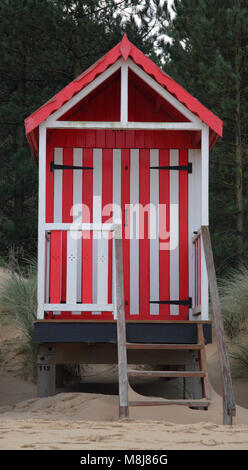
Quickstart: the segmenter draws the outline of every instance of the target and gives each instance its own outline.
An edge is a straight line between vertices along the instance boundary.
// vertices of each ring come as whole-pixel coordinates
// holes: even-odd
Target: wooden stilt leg
[[[114,239],[115,247],[116,269],[115,277],[116,283],[115,289],[116,291],[116,306],[117,328],[118,354],[119,385],[119,415],[120,419],[128,418],[128,388],[127,365],[126,336],[126,330],[124,306],[123,270],[122,240],[121,237],[121,226],[117,227],[115,234],[115,241]]]
[[[55,376],[56,376],[55,372],[56,368],[54,359],[54,355],[53,351],[49,351],[47,347],[43,345],[40,345],[37,360],[37,397],[47,397],[55,394]]]

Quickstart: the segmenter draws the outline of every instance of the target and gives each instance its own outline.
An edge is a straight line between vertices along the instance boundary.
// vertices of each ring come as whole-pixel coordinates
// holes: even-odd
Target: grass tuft
[[[13,318],[13,320],[23,333],[24,339],[24,347],[31,363],[35,363],[35,359],[37,354],[37,346],[34,341],[33,334],[33,323],[36,318],[37,304],[37,278],[36,261],[29,261],[24,271],[17,267],[17,271],[12,273],[1,281],[0,286],[0,308],[3,313]]]
[[[242,378],[248,378],[248,343],[240,345],[237,345],[235,351],[229,354],[232,360],[232,366],[233,374],[235,377]]]
[[[219,281],[220,295],[223,319],[225,331],[229,338],[233,339],[238,335],[245,321],[248,317],[248,267],[242,266],[237,270],[232,270],[226,278]]]

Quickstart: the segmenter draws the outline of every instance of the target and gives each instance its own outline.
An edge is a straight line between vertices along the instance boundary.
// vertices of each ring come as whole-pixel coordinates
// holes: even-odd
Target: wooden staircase
[[[117,237],[115,237],[115,291],[115,314],[117,321],[118,364],[119,380],[119,398],[120,404],[119,415],[121,419],[128,417],[129,411],[129,407],[140,406],[156,406],[177,404],[195,407],[207,408],[210,402],[205,344],[202,321],[191,322],[197,324],[197,337],[198,339],[196,344],[168,344],[126,343],[126,326],[124,310],[123,270],[122,247],[122,240]],[[139,400],[128,400],[129,379],[132,377],[156,377],[171,378],[175,377],[194,378],[200,378],[202,382],[202,399],[175,399],[171,400],[165,399],[156,399],[149,397],[143,399],[141,395]],[[165,350],[182,351],[195,350],[199,352],[200,371],[192,370],[183,371],[175,370],[164,371],[144,370],[128,370],[127,365],[127,350]]]
[[[127,418],[129,413],[129,406],[151,406],[172,405],[177,404],[192,407],[196,407],[207,408],[210,403],[210,388],[208,378],[206,352],[202,321],[191,321],[197,325],[197,344],[166,344],[126,343],[126,326],[124,308],[123,267],[122,244],[120,229],[116,226],[115,232],[114,249],[115,250],[114,291],[115,318],[117,319],[118,368],[119,374],[119,415],[120,419]],[[202,226],[201,231],[209,282],[211,300],[219,355],[223,384],[223,424],[232,424],[232,417],[235,416],[236,410],[234,398],[228,357],[224,339],[224,331],[217,285],[210,239],[208,227]],[[140,396],[135,400],[129,400],[128,396],[129,384],[128,379],[132,377],[159,377],[170,378],[174,377],[195,378],[200,378],[202,382],[202,399],[155,399],[148,396],[145,400]],[[127,350],[180,350],[182,351],[195,350],[199,352],[200,370],[175,371],[127,370]]]
[[[136,400],[128,400],[126,410],[122,410],[127,418],[129,407],[144,406],[179,405],[184,405],[190,407],[203,408],[207,409],[210,403],[210,401],[206,356],[205,343],[203,333],[203,328],[202,324],[198,322],[193,322],[197,324],[198,343],[194,344],[159,344],[137,343],[126,343],[122,346],[126,348],[126,358],[128,350],[147,350],[184,351],[197,351],[199,355],[200,370],[163,370],[159,371],[155,370],[131,370],[127,368],[127,378],[138,377],[142,377],[155,378],[159,377],[164,378],[200,378],[202,383],[202,399],[197,399],[190,398],[186,399],[168,399],[147,397],[143,399],[141,396]]]

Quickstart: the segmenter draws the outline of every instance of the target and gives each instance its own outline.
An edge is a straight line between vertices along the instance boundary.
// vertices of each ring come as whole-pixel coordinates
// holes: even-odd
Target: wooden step
[[[129,401],[129,406],[135,407],[138,406],[154,406],[173,405],[181,405],[195,407],[207,407],[209,406],[211,402],[210,400],[202,399],[158,399],[156,400],[145,400]]]
[[[204,371],[167,371],[135,370],[128,370],[128,376],[131,377],[163,377],[167,378],[188,377],[205,377],[205,374],[206,375]]]
[[[202,344],[163,344],[143,343],[126,343],[126,346],[128,350],[199,350],[203,348]]]

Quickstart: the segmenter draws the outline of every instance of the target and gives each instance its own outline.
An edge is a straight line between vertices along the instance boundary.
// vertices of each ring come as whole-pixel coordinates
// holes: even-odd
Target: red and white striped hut
[[[27,138],[39,168],[38,288],[38,324],[48,321],[47,332],[53,320],[70,320],[70,324],[84,320],[88,323],[114,323],[112,291],[113,271],[113,249],[110,231],[112,224],[122,223],[125,314],[127,322],[136,323],[142,340],[142,325],[167,321],[178,322],[177,332],[180,337],[180,323],[192,320],[208,320],[208,281],[205,261],[199,229],[203,225],[208,225],[209,209],[209,151],[222,133],[222,121],[186,91],[138,49],[124,35],[123,40],[97,62],[25,120]]]

